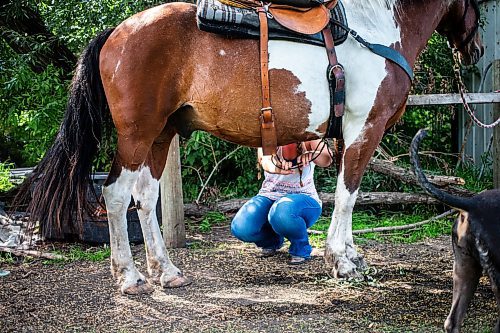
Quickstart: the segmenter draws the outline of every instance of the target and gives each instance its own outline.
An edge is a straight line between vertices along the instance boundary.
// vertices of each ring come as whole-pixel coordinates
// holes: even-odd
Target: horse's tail
[[[432,196],[438,200],[452,207],[468,211],[470,208],[471,202],[470,198],[464,198],[452,195],[439,189],[429,182],[421,168],[421,167],[418,155],[418,148],[422,140],[427,134],[426,130],[421,129],[415,136],[412,141],[411,146],[410,152],[410,156],[414,171],[421,186]]]
[[[82,230],[83,212],[89,212],[92,207],[88,200],[88,190],[95,194],[92,184],[92,164],[98,152],[104,128],[108,128],[111,123],[109,109],[99,71],[99,57],[101,49],[114,29],[107,29],[92,40],[80,57],[73,79],[66,111],[54,143],[32,173],[21,185],[15,200],[16,204],[27,203],[27,211],[30,215],[30,221],[39,221],[41,234],[47,238],[62,238],[65,233],[74,234],[81,234]]]

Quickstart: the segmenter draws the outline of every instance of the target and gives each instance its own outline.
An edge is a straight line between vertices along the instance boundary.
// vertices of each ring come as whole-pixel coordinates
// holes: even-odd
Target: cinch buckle
[[[261,118],[261,122],[265,124],[270,123],[274,122],[273,121],[274,116],[272,111],[272,107],[266,107],[261,109],[261,113],[260,118]]]
[[[261,5],[264,10],[264,11],[266,14],[267,18],[272,19],[275,17],[269,12],[269,8],[271,5],[271,3],[265,3],[261,1]]]
[[[341,64],[337,64],[333,66],[332,66],[328,73],[328,78],[331,82],[335,76],[333,73],[333,72],[336,68],[340,68],[343,72],[344,70],[344,69],[342,65]]]

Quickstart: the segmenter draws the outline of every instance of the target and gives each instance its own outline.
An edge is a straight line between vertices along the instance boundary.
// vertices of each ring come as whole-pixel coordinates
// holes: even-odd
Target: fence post
[[[493,128],[493,141],[492,145],[493,159],[493,182],[495,188],[500,188],[500,125]],[[497,91],[500,90],[500,59],[496,59],[493,64],[493,91]],[[500,117],[500,103],[493,103],[493,121]]]
[[[168,248],[174,248],[185,247],[186,239],[185,233],[184,212],[182,188],[181,170],[179,144],[179,136],[175,135],[171,142],[167,158],[167,162],[160,181],[161,203],[162,215],[163,235],[165,243]]]

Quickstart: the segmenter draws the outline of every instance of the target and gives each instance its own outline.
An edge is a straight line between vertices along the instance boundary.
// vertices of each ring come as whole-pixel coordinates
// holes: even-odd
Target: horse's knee
[[[155,211],[159,195],[159,181],[153,178],[149,167],[145,166],[141,171],[141,173],[135,184],[133,189],[132,194],[136,203],[137,210],[145,213],[149,213]]]
[[[104,197],[108,214],[113,213],[118,213],[122,212],[127,209],[130,202],[130,193],[128,196],[122,192],[118,191],[111,186],[105,186],[102,190],[103,197]]]

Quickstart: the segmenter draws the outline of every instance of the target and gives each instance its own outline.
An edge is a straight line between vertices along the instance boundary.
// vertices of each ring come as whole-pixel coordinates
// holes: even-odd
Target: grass
[[[217,225],[222,224],[227,222],[227,219],[225,215],[219,212],[208,212],[201,221],[199,225],[198,226],[198,230],[203,233],[206,233],[211,231],[213,225]]]
[[[13,255],[10,253],[0,253],[0,264],[13,264],[15,263],[15,259]]]
[[[403,212],[393,212],[385,210],[378,213],[367,211],[353,212],[353,230],[358,230],[379,227],[385,227],[407,225],[429,219],[437,214],[432,211],[418,211],[413,213]],[[371,233],[355,235],[356,240],[359,242],[370,239],[380,241],[387,241],[399,243],[411,243],[420,241],[426,238],[433,238],[451,233],[452,220],[447,218],[434,221],[415,229],[381,233]],[[328,229],[331,221],[331,217],[321,217],[316,224],[311,227],[312,230],[325,231],[321,235],[315,234],[310,235],[310,239],[313,246],[323,246],[326,239]]]
[[[100,262],[105,260],[111,256],[111,250],[109,246],[105,244],[105,245],[97,247],[85,248],[79,245],[74,245],[70,246],[67,250],[61,251],[54,251],[53,253],[61,255],[67,259],[57,260],[47,260],[43,261],[44,264],[48,264],[67,263],[77,261],[83,261]]]

